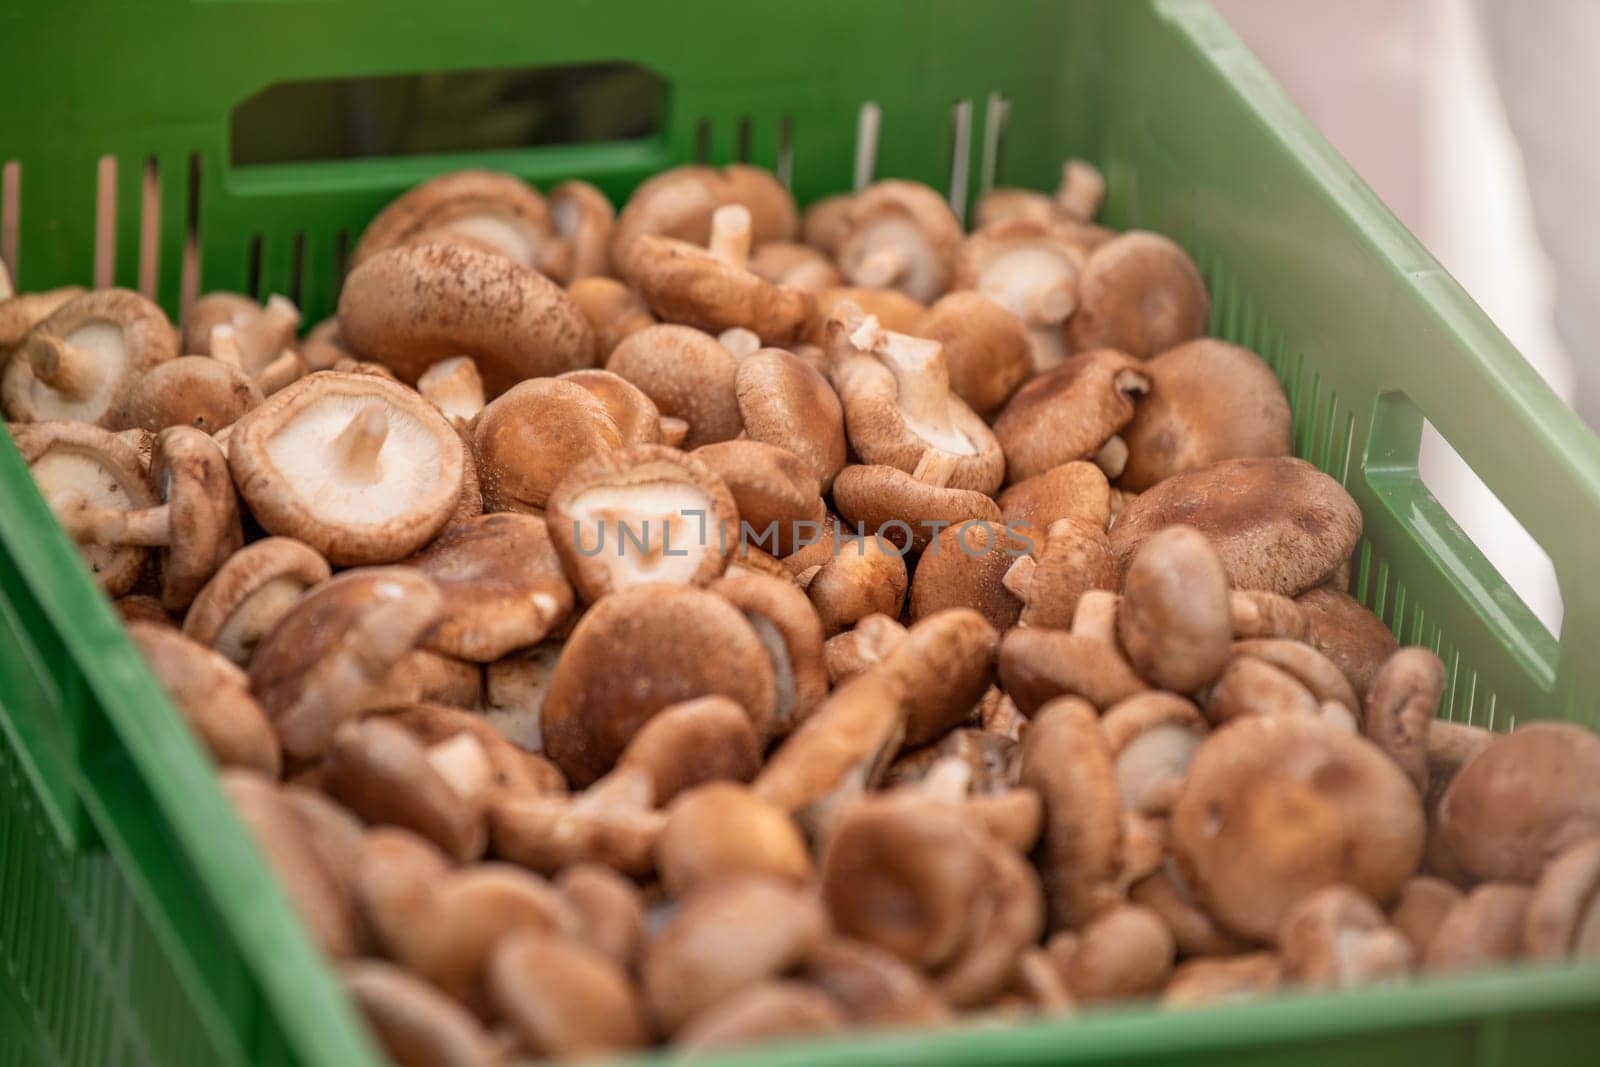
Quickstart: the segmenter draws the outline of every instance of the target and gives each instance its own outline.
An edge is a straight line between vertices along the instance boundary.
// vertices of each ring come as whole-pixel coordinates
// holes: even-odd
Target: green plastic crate
[[[311,320],[332,309],[343,250],[386,200],[429,175],[463,165],[501,167],[540,184],[587,176],[620,200],[646,174],[697,157],[784,165],[802,202],[850,186],[870,161],[856,159],[861,106],[875,102],[882,117],[875,172],[926,180],[967,203],[987,179],[1047,189],[1066,154],[1094,159],[1109,178],[1108,221],[1172,233],[1194,254],[1212,288],[1214,333],[1261,351],[1286,383],[1298,451],[1344,482],[1367,517],[1352,587],[1403,639],[1436,648],[1451,669],[1446,716],[1503,727],[1515,719],[1564,718],[1595,726],[1600,705],[1600,570],[1588,552],[1600,527],[1600,445],[1299,114],[1211,10],[1186,0],[722,2],[439,0],[11,0],[0,14],[0,170],[19,197],[18,285],[28,290],[94,278],[97,175],[107,154],[117,160],[115,248],[102,243],[103,268],[121,285],[145,285],[177,313],[185,238],[194,229],[202,287],[295,292]],[[0,1065],[375,1064],[376,1055],[228,807],[200,750],[155,686],[36,492],[10,441],[0,442]],[[930,1035],[879,1035],[746,1053],[736,1061],[763,1065],[982,1064],[1593,1064],[1600,1056],[1600,967],[1517,971],[1170,1015],[1135,1008],[1064,1022]],[[622,61],[657,72],[667,86],[660,132],[640,141],[285,165],[230,166],[229,113],[278,82]],[[1566,607],[1560,638],[1546,632],[1418,480],[1416,460],[1425,415],[1552,556]],[[162,209],[143,226],[160,259],[141,268],[141,192],[150,182]]]

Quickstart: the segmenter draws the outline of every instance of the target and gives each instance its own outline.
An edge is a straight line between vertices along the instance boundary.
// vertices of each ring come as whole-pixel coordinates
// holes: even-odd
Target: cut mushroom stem
[[[362,485],[373,485],[382,478],[379,456],[389,431],[389,423],[384,404],[376,399],[363,404],[332,444],[333,461],[350,481]]]
[[[35,378],[62,394],[75,400],[88,397],[102,384],[103,372],[95,360],[88,354],[52,333],[40,332],[34,334],[27,346],[27,357]]]
[[[1093,457],[1093,461],[1109,479],[1113,480],[1119,477],[1125,468],[1129,457],[1129,449],[1121,435],[1112,434]]]
[[[872,352],[895,375],[898,406],[917,430],[937,443],[962,437],[952,421],[950,381],[942,347],[939,343],[883,329],[876,316],[867,315],[850,335],[851,343],[861,350]]]
[[[234,326],[230,324],[219,324],[212,327],[210,341],[210,349],[212,358],[248,373],[244,365],[242,348]]]
[[[913,477],[918,481],[936,488],[945,488],[949,486],[960,465],[959,457],[951,453],[935,448],[931,448],[924,451],[913,473]]]
[[[864,287],[879,288],[888,288],[903,277],[909,265],[908,253],[903,246],[896,244],[882,247],[870,253],[861,260],[853,275],[856,284]]]
[[[1002,584],[1007,591],[1025,603],[1028,601],[1037,562],[1032,555],[1024,554],[1015,559],[1002,578]]]
[[[63,493],[51,499],[52,508],[61,524],[78,543],[122,546],[165,547],[171,542],[170,506],[164,504],[149,508],[129,510],[108,508],[92,503],[78,493]]]
[[[730,204],[719,208],[712,214],[710,238],[708,248],[713,256],[736,267],[744,268],[748,262],[751,243],[751,216],[748,208],[738,204]]]
[[[264,366],[255,378],[256,383],[264,395],[269,396],[279,391],[305,375],[308,369],[303,358],[292,349],[284,349],[279,355]]]
[[[741,360],[747,356],[752,355],[762,347],[761,339],[755,332],[743,327],[734,327],[719,333],[718,342],[737,360]]]
[[[1076,305],[1076,295],[1073,277],[1068,276],[1058,276],[1053,281],[1029,291],[1023,299],[1022,312],[1027,321],[1036,326],[1059,326],[1070,316]]]

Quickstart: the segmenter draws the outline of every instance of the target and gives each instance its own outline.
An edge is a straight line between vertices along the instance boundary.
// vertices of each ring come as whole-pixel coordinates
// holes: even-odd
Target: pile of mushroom
[[[1432,651],[1399,647],[1382,622],[1344,591],[1363,516],[1338,482],[1291,455],[1289,404],[1271,368],[1249,350],[1204,336],[1210,300],[1194,263],[1167,238],[1093,224],[1104,182],[1073,160],[1056,195],[995,189],[967,235],[937,192],[894,180],[799,211],[773,176],[751,167],[683,167],[648,180],[619,212],[582,182],[541,194],[511,176],[469,172],[434,178],[379,214],[357,246],[335,318],[298,337],[300,313],[281,297],[206,296],[178,329],[135,293],[66,290],[0,301],[0,403],[41,491],[206,751],[285,892],[395,1063],[457,1065],[607,1053],[664,1044],[695,1051],[870,1027],[937,1028],[1156,997],[1171,1007],[1251,997],[1294,985],[1335,988],[1533,960],[1600,956],[1600,739],[1571,724],[1529,723],[1504,736],[1436,719],[1449,678]]]

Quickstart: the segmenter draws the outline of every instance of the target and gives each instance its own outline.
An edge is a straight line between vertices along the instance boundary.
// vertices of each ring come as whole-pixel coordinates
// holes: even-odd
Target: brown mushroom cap
[[[358,266],[347,276],[339,300],[340,337],[356,354],[385,363],[404,380],[412,383],[431,365],[451,356],[470,355],[478,365],[488,397],[496,397],[524,379],[594,365],[596,340],[587,320],[561,288],[534,270],[499,255],[456,245],[425,243],[382,251]]]
[[[1163,1007],[1187,1007],[1251,1000],[1276,991],[1282,979],[1280,962],[1275,954],[1268,952],[1256,952],[1219,958],[1204,958],[1187,960],[1176,968],[1163,994]]]
[[[1091,589],[1080,594],[1071,632],[1020,626],[1006,634],[1001,643],[998,660],[1000,685],[1023,712],[1029,714],[1054,698],[1066,695],[1079,696],[1102,710],[1149,688],[1123,656],[1116,642],[1114,622],[1119,597],[1106,591]]]
[[[928,616],[911,627],[903,639],[872,669],[894,681],[903,690],[906,715],[904,744],[922,745],[941,737],[966,719],[992,681],[998,635],[983,617],[972,609],[955,608]]]
[[[1406,939],[1412,951],[1412,960],[1421,960],[1436,931],[1446,916],[1462,898],[1463,892],[1444,880],[1426,875],[1420,875],[1409,880],[1390,913],[1390,922]]]
[[[6,364],[0,379],[0,406],[7,419],[18,422],[64,420],[109,425],[121,423],[126,394],[135,377],[178,355],[179,337],[160,308],[139,294],[125,289],[107,289],[84,293],[64,303],[34,326]]]
[[[1221,559],[1203,534],[1189,526],[1174,526],[1161,530],[1144,541],[1128,566],[1117,621],[1118,636],[1132,666],[1154,685],[1176,692],[1194,692],[1216,678],[1229,658],[1232,630],[1228,580]]]
[[[1343,882],[1384,904],[1391,901],[1417,869],[1422,849],[1424,821],[1419,798],[1404,774],[1374,746],[1347,731],[1309,716],[1248,716],[1213,733],[1195,755],[1172,815],[1173,846],[1197,898],[1217,920],[1239,935],[1262,941],[1272,940],[1293,905],[1318,888]]]
[[[774,556],[786,556],[794,550],[796,538],[811,532],[819,533],[826,514],[819,483],[811,467],[797,455],[777,446],[752,440],[731,440],[704,446],[693,451],[693,457],[708,466],[725,484],[737,506],[741,535],[750,537]]]
[[[483,170],[461,170],[442,174],[415,187],[389,203],[367,227],[350,257],[352,269],[390,248],[435,236],[456,236],[495,251],[525,266],[540,267],[552,233],[545,199],[526,183],[508,174]]]
[[[549,219],[555,235],[558,254],[546,257],[544,270],[563,284],[606,273],[609,263],[609,244],[615,211],[609,199],[597,188],[588,182],[575,180],[561,183],[552,188],[549,195]]]
[[[436,583],[444,597],[445,615],[426,642],[433,651],[485,663],[541,641],[573,608],[573,595],[543,519],[512,512],[477,517],[448,526],[425,550],[408,562]]]
[[[198,593],[183,619],[184,635],[209,646],[236,664],[247,664],[259,640],[267,634],[308,589],[328,579],[331,570],[325,559],[308,545],[290,538],[267,537],[233,553]]]
[[[1213,920],[1196,902],[1176,862],[1169,855],[1156,871],[1131,886],[1129,893],[1130,900],[1157,913],[1172,932],[1180,957],[1211,956],[1232,956],[1246,950],[1246,944],[1219,928]]]
[[[508,1021],[528,1051],[543,1057],[574,1057],[638,1047],[648,1042],[649,1028],[642,1006],[626,974],[604,955],[570,938],[523,930],[501,941],[490,955],[486,986],[499,1015]]]
[[[684,899],[703,887],[725,884],[743,875],[759,875],[803,887],[815,876],[803,836],[788,814],[737,782],[710,782],[680,794],[672,803],[665,826],[655,844],[655,865],[663,887],[673,898]]]
[[[877,536],[840,538],[814,576],[803,582],[823,624],[824,634],[831,636],[871,614],[899,616],[909,581],[906,564],[902,554]],[[824,541],[825,546],[833,541],[831,537]]]
[[[588,785],[607,771],[639,727],[661,709],[699,696],[721,693],[743,705],[760,734],[767,730],[773,714],[775,687],[771,664],[754,630],[739,611],[720,597],[695,588],[664,585],[626,589],[599,600],[577,624],[557,665],[543,708],[543,737],[547,752],[575,784]]]
[[[1171,693],[1154,690],[1131,697],[1110,708],[1100,720],[1113,759],[1122,808],[1155,817],[1168,814],[1179,792],[1192,759],[1206,735],[1206,724],[1190,701]]]
[[[572,468],[550,495],[547,514],[555,547],[580,595],[591,603],[620,590],[651,583],[708,584],[724,573],[738,537],[740,513],[728,489],[714,471],[694,457],[660,445],[640,445],[594,456]]]
[[[662,415],[649,396],[624,378],[605,370],[590,368],[565,373],[559,376],[563,380],[579,385],[593,393],[604,405],[616,424],[622,442],[626,445],[662,443]]]
[[[836,254],[838,245],[843,236],[848,208],[854,194],[842,193],[823,197],[809,204],[801,215],[800,224],[801,236],[805,243],[831,256]]]
[[[443,615],[442,596],[431,581],[413,569],[391,567],[350,570],[310,590],[257,645],[249,666],[252,692],[276,724],[285,752],[296,758],[319,756],[342,721],[363,711],[413,700],[416,694],[396,693],[389,677],[395,666]]]
[[[449,519],[460,499],[465,459],[462,439],[438,411],[413,391],[374,376],[318,373],[287,387],[235,424],[229,438],[228,457],[234,480],[257,521],[270,533],[299,538],[339,565],[393,562],[423,547]]]
[[[712,217],[717,208],[734,202],[749,209],[753,243],[793,239],[798,224],[793,199],[771,173],[756,167],[735,164],[718,171],[706,166],[686,165],[658,173],[639,185],[617,217],[609,247],[613,265],[620,265],[630,244],[643,234],[655,234],[703,245],[709,240]]]
[[[223,361],[224,353],[213,347],[214,331],[219,327],[227,327],[227,336],[234,347],[241,372],[253,380],[286,349],[292,348],[301,319],[299,311],[293,303],[281,295],[272,295],[263,303],[239,293],[217,291],[203,295],[189,307],[184,317],[181,342],[183,352],[192,355],[211,356]]]
[[[675,1047],[686,1055],[700,1054],[715,1050],[834,1032],[844,1027],[845,1019],[838,1005],[823,992],[803,982],[784,980],[767,980],[749,987],[699,1014],[679,1032],[674,1041]]]
[[[342,971],[345,987],[386,1053],[398,1067],[476,1067],[504,1062],[504,1047],[459,1003],[401,967],[378,960],[365,959],[348,964]]]
[[[806,595],[790,581],[755,573],[719,579],[709,588],[742,611],[764,646],[773,669],[776,688],[773,729],[778,736],[786,733],[810,714],[827,693],[829,681],[824,662],[822,623]]]
[[[846,303],[856,304],[866,314],[878,319],[884,328],[899,333],[912,334],[928,312],[924,304],[896,290],[845,286],[824,291],[817,295],[817,312],[805,341],[822,347],[828,344],[826,325]]]
[[[1059,519],[1071,518],[1105,530],[1110,522],[1110,490],[1105,473],[1092,462],[1074,461],[1055,467],[1035,476],[1013,483],[998,498],[1006,524],[1042,544],[1051,525]]]
[[[1045,830],[1040,846],[1040,872],[1050,909],[1052,929],[1078,927],[1115,906],[1119,893],[1115,886],[1121,865],[1123,824],[1112,755],[1093,708],[1082,700],[1067,698],[1050,702],[1034,714],[1023,742],[1020,782],[1038,791],[1045,806]]]
[[[881,660],[904,639],[908,629],[897,621],[881,614],[873,614],[863,618],[852,628],[827,639],[824,644],[824,657],[830,683],[836,686],[861,673]]]
[[[964,241],[955,264],[953,288],[977,290],[1018,318],[1025,328],[1029,370],[1047,370],[1061,363],[1069,353],[1065,324],[1077,306],[1078,277],[1089,250],[1075,227],[1044,219],[1013,218],[984,225]]]
[[[67,422],[15,423],[8,428],[40,492],[48,502],[75,500],[112,510],[137,511],[157,504],[146,468],[135,448],[113,433],[84,423]],[[117,597],[129,592],[137,581],[149,550],[138,544],[80,543],[78,550],[100,586],[109,596]]]
[[[1296,603],[1307,613],[1309,643],[1331,659],[1346,674],[1359,696],[1364,696],[1379,668],[1397,648],[1397,642],[1393,633],[1373,612],[1341,590],[1319,585],[1296,596]]]
[[[1363,733],[1388,754],[1406,773],[1421,794],[1427,795],[1429,787],[1427,737],[1448,678],[1444,662],[1426,648],[1411,647],[1397,651],[1381,668],[1366,696],[1362,719]],[[1346,682],[1341,673],[1338,680]]]
[[[1492,968],[1515,960],[1522,946],[1525,917],[1534,893],[1529,887],[1498,882],[1486,882],[1472,890],[1452,908],[1442,921],[1421,960],[1421,970],[1429,974],[1445,974]]]
[[[708,887],[681,901],[677,910],[647,945],[641,969],[642,986],[652,1015],[662,1031],[672,1034],[697,1014],[752,983],[780,974],[800,963],[827,934],[827,916],[813,894],[771,879],[749,877]]]
[[[780,349],[762,349],[740,360],[735,373],[734,385],[739,414],[745,433],[750,439],[788,450],[809,465],[823,492],[828,492],[837,473],[844,467],[847,458],[842,405],[824,376],[791,353]]]
[[[66,286],[44,291],[16,294],[0,299],[0,364],[13,348],[21,344],[31,330],[65,304],[88,291],[79,286]]]
[[[1018,555],[1004,577],[1005,584],[1024,604],[1020,619],[1021,626],[1063,629],[1069,628],[1083,594],[1092,590],[1109,590],[1116,585],[1116,571],[1107,534],[1102,526],[1083,522],[1073,518],[1062,518],[1051,523],[1042,544],[1035,539],[1032,554]]]
[[[1045,900],[1036,871],[1014,847],[993,837],[981,836],[978,845],[987,870],[982,880],[986,890],[975,903],[973,920],[964,945],[955,959],[935,976],[936,988],[954,1007],[971,1008],[988,1003],[1010,983],[1020,956],[1031,945],[1036,944],[1045,926]]]
[[[961,291],[949,293],[932,305],[910,333],[937,342],[943,347],[952,391],[982,416],[992,415],[1031,374],[1028,331],[1018,317],[982,292]]]
[[[1286,914],[1278,939],[1285,979],[1315,988],[1345,988],[1404,978],[1413,964],[1412,947],[1400,931],[1389,925],[1380,909],[1365,895],[1344,885],[1333,885],[1307,895]]]
[[[1133,419],[1121,433],[1128,447],[1128,460],[1118,483],[1124,488],[1139,492],[1174,474],[1202,468],[1223,459],[1287,456],[1292,452],[1290,407],[1282,387],[1270,367],[1251,350],[1214,339],[1198,339],[1163,352],[1146,362],[1144,369],[1151,381],[1150,395],[1137,405]]]
[[[619,343],[606,362],[606,369],[635,385],[655,403],[662,416],[680,418],[687,422],[690,430],[682,445],[689,449],[737,437],[742,425],[736,390],[737,360],[713,336],[684,325],[658,325],[639,330]]]
[[[484,408],[468,429],[486,511],[542,512],[553,489],[579,462],[621,448],[625,442],[614,417],[600,398],[580,384],[557,378],[536,378],[517,385]]]
[[[1548,861],[1578,842],[1600,832],[1600,739],[1583,727],[1568,723],[1534,722],[1499,737],[1462,768],[1440,798],[1435,814],[1435,830],[1442,846],[1464,873],[1476,879],[1532,883]]]
[[[1027,542],[992,523],[976,522],[950,527],[934,537],[918,561],[910,588],[909,617],[914,621],[948,608],[969,607],[979,612],[996,631],[1005,632],[1016,624],[1022,608],[1021,600],[1007,589],[1003,580],[1015,561],[1027,552]]]
[[[1148,358],[1205,333],[1211,303],[1199,271],[1181,248],[1163,236],[1143,231],[1130,231],[1102,244],[1091,252],[1078,277],[1078,307],[1067,325],[1073,349],[1116,348],[1140,359]]]
[[[814,316],[815,302],[811,292],[776,284],[747,268],[752,229],[751,213],[741,205],[725,205],[714,212],[708,247],[657,235],[640,235],[629,244],[619,265],[623,276],[661,319],[718,333],[736,327],[749,329],[770,345],[796,341]]]
[[[1600,956],[1600,836],[1589,838],[1569,848],[1547,864],[1540,877],[1526,911],[1522,935],[1522,951],[1528,958],[1537,960],[1590,959]]]
[[[624,338],[657,322],[642,299],[624,283],[612,278],[597,276],[577,280],[568,286],[568,294],[589,322],[596,338],[596,354],[603,363]]]
[[[996,527],[1002,523],[1000,510],[991,497],[982,492],[938,484],[951,469],[947,464],[938,470],[931,464],[923,468],[922,478],[892,466],[859,464],[848,466],[837,476],[833,488],[835,504],[843,518],[901,550],[919,552],[927,548],[936,534],[944,529],[978,521]]]
[[[1134,413],[1133,399],[1149,391],[1149,378],[1138,360],[1115,350],[1103,349],[1078,353],[1058,367],[1031,380],[1015,393],[996,419],[994,431],[1006,454],[1008,478],[1014,483],[1041,474],[1062,464],[1094,457],[1112,436],[1128,424]]]
[[[198,356],[182,356],[158,364],[135,381],[128,393],[120,422],[154,432],[176,425],[191,426],[210,434],[230,425],[263,401],[262,391],[243,371],[220,360]]]
[[[787,241],[768,241],[755,246],[748,263],[748,269],[773,283],[815,293],[842,286],[842,276],[827,254],[809,245]]]
[[[562,872],[556,884],[575,916],[577,926],[574,935],[579,941],[600,952],[626,971],[632,971],[639,957],[645,934],[645,911],[643,894],[633,882],[607,866],[595,863],[573,865]]]
[[[961,226],[943,196],[921,183],[898,180],[883,180],[855,195],[845,209],[835,253],[841,270],[853,285],[895,289],[923,303],[937,299],[949,286],[955,257],[962,238]]]
[[[921,1025],[941,1023],[950,1017],[949,1006],[921,974],[894,955],[871,944],[843,937],[832,937],[813,948],[801,974],[829,996],[852,1023],[866,1025]]]
[[[1172,973],[1176,948],[1173,934],[1155,912],[1138,905],[1118,905],[1087,923],[1075,936],[1075,942],[1062,967],[1069,991],[1079,1001],[1090,1002],[1148,996],[1162,990]]]
[[[1231,587],[1264,589],[1292,597],[1321,583],[1349,557],[1361,533],[1362,519],[1359,508],[1340,484],[1303,460],[1288,458],[1226,460],[1201,470],[1175,475],[1136,497],[1118,516],[1110,532],[1114,549],[1124,571],[1145,539],[1164,527],[1181,524],[1195,527],[1209,539],[1224,562]]]
[[[277,737],[261,708],[250,694],[248,676],[225,658],[180,634],[169,625],[135,622],[127,630],[156,678],[219,765],[251,768],[276,778],[281,770],[281,757]]]

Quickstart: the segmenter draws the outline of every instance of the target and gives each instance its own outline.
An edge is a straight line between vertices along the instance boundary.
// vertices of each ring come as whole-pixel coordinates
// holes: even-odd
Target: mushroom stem
[[[15,296],[15,289],[9,271],[4,262],[0,260],[0,300],[6,300]]]
[[[293,339],[301,321],[299,310],[290,300],[274,293],[259,312],[250,316],[235,327],[235,337],[246,372],[259,379],[264,374],[264,370]]]
[[[101,373],[91,356],[54,334],[36,333],[27,341],[27,355],[34,377],[57,392],[74,399],[81,399],[90,395],[101,383]]]
[[[961,804],[966,798],[971,786],[972,768],[967,761],[955,756],[944,756],[934,762],[916,788],[921,794],[933,800],[954,804]]]
[[[210,338],[210,350],[212,358],[248,373],[244,365],[242,350],[235,327],[227,324],[219,324],[212,327]]]
[[[385,406],[380,400],[370,400],[361,407],[332,444],[333,460],[349,480],[366,485],[374,484],[381,479],[380,454],[389,430],[389,422]]]
[[[454,793],[469,802],[475,802],[481,798],[492,782],[494,772],[483,744],[469,732],[464,731],[428,748],[426,757],[429,764]]]
[[[306,364],[301,356],[291,349],[284,349],[279,355],[261,369],[255,380],[264,395],[269,396],[304,376],[307,370]]]
[[[709,250],[713,256],[736,267],[745,268],[748,262],[751,242],[751,219],[749,210],[741,204],[730,204],[719,208],[712,214]]]
[[[1030,291],[1023,297],[1022,308],[1026,321],[1033,326],[1059,326],[1070,316],[1075,307],[1075,294],[1072,280],[1065,276],[1058,275],[1049,282]]]
[[[918,481],[936,488],[947,488],[959,466],[959,458],[953,454],[936,448],[929,448],[923,452],[913,473],[913,477]]]
[[[736,359],[741,360],[762,348],[760,337],[751,330],[741,327],[733,327],[721,333],[718,337],[719,343]]]
[[[1037,562],[1032,555],[1020,555],[1011,565],[1002,577],[1002,586],[1017,599],[1027,603]]]
[[[1117,479],[1125,468],[1129,455],[1128,447],[1120,435],[1113,434],[1094,455],[1093,462],[1101,469],[1108,479]]]
[[[882,247],[863,257],[852,273],[852,280],[858,285],[876,288],[888,288],[901,278],[909,264],[909,256],[902,246],[895,244]]]
[[[170,507],[166,505],[130,510],[109,508],[90,502],[78,493],[67,493],[51,498],[52,509],[63,528],[80,544],[152,547],[165,547],[171,542]]]
[[[918,431],[942,446],[944,440],[965,439],[953,425],[948,367],[941,345],[937,342],[885,330],[874,316],[867,316],[851,335],[851,342],[859,348],[872,352],[895,375],[897,390],[897,406]],[[973,453],[969,442],[965,454]]]

